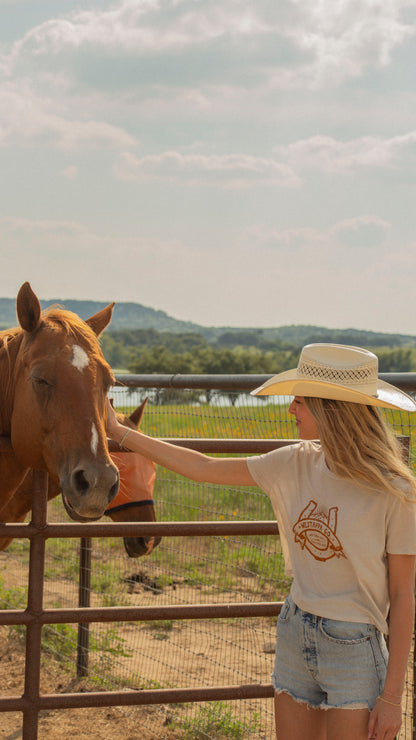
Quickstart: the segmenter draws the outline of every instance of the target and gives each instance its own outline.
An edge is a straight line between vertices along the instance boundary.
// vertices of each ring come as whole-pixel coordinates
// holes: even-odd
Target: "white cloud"
[[[391,233],[391,224],[385,220],[370,214],[364,216],[342,220],[332,227],[328,233],[330,239],[334,238],[340,243],[349,247],[358,249],[367,248],[379,248],[386,245]]]
[[[253,252],[257,255],[261,253],[270,266],[274,265],[284,273],[298,272],[299,276],[322,273],[322,278],[326,274],[336,273],[342,281],[350,271],[355,269],[358,261],[362,270],[370,269],[374,262],[374,255],[377,254],[377,260],[382,263],[388,256],[391,250],[391,223],[373,214],[367,214],[359,217],[344,219],[322,229],[308,227],[283,229],[269,229],[259,226],[250,227],[243,236],[243,242],[252,246]]]
[[[351,0],[337,4],[329,0],[318,2],[314,0],[293,0],[300,10],[302,18],[292,32],[298,45],[313,54],[314,62],[310,70],[310,84],[316,88],[339,83],[349,78],[354,78],[362,74],[367,67],[384,67],[391,61],[393,51],[405,41],[415,35],[415,25],[402,20],[403,13],[409,5],[408,0]]]
[[[39,143],[43,143],[49,146],[65,149],[72,149],[87,145],[91,147],[129,147],[135,145],[135,140],[120,127],[102,121],[83,119],[57,112],[57,102],[53,99],[38,96],[26,85],[8,83],[0,87],[0,145]]]
[[[364,136],[348,141],[341,141],[329,136],[317,135],[304,140],[300,140],[286,146],[278,146],[273,149],[281,159],[298,172],[308,169],[313,169],[327,174],[350,175],[364,168],[371,168],[378,169],[390,167],[396,167],[399,163],[403,165],[407,162],[409,157],[414,155],[416,140],[416,131],[412,131],[402,135],[397,135],[390,138],[375,136]]]
[[[306,86],[310,88],[338,85],[344,81],[359,76],[368,68],[385,66],[390,62],[394,50],[415,34],[415,25],[402,19],[410,0],[346,0],[339,4],[330,0],[285,0],[276,5],[266,0],[209,0],[121,0],[110,9],[77,10],[63,17],[56,17],[29,30],[3,57],[3,69],[24,75],[30,69],[49,76],[54,71],[92,86],[100,78],[100,85],[105,85],[105,77],[90,73],[97,69],[98,60],[110,59],[126,73],[119,83],[134,86],[134,70],[137,84],[146,85],[186,86],[192,80],[194,84],[230,83],[247,88],[292,87]],[[110,73],[107,84],[112,85]]]
[[[133,148],[138,126],[158,113],[175,119],[194,114],[202,126],[205,115],[217,122],[233,115],[236,124],[253,116],[269,126],[270,109],[278,121],[284,110],[275,91],[312,90],[336,85],[389,63],[392,53],[414,34],[416,23],[403,19],[410,0],[345,0],[342,4],[327,0],[286,0],[276,5],[265,0],[154,0],[119,0],[110,8],[99,6],[58,15],[32,28],[10,46],[3,44],[0,59],[0,143],[44,141],[63,150],[87,145]],[[290,178],[286,166],[296,166],[298,159],[347,172],[361,166],[382,164],[389,153],[377,137],[363,137],[348,146],[323,135],[293,144],[286,160],[270,166],[281,168],[283,181]],[[120,116],[120,109],[129,111],[127,117]],[[354,115],[355,104],[348,115]]]
[[[236,189],[265,185],[291,188],[299,186],[300,181],[291,168],[270,158],[256,157],[243,154],[232,154],[224,155],[182,154],[176,151],[171,151],[156,155],[150,155],[140,158],[130,153],[124,153],[120,155],[115,169],[117,177],[124,180],[164,180],[170,182],[180,182],[188,186],[204,185]]]
[[[232,0],[226,3],[189,0],[178,2],[174,0],[122,0],[109,10],[96,9],[89,11],[76,11],[64,18],[52,19],[28,31],[12,48],[11,63],[26,55],[38,58],[48,55],[57,55],[70,48],[79,49],[85,46],[115,50],[119,53],[134,52],[137,56],[147,52],[157,52],[190,46],[195,47],[223,36],[239,38],[268,31],[267,19],[261,20],[261,2],[257,8],[250,3]]]

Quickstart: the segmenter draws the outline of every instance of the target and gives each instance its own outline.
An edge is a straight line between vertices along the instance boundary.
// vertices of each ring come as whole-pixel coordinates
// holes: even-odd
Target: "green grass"
[[[246,406],[214,406],[205,404],[198,406],[175,403],[161,406],[156,406],[148,404],[140,427],[143,432],[152,436],[190,437],[239,438],[290,438],[296,436],[296,430],[287,413],[288,406],[266,403],[260,407]],[[116,410],[130,413],[134,410],[134,406],[124,405]]]
[[[232,438],[255,438],[264,439],[277,438],[284,439],[297,437],[296,428],[288,412],[288,404],[278,404],[268,401],[260,406],[214,406],[205,404],[198,406],[191,406],[187,404],[170,404],[163,406],[155,406],[148,403],[141,425],[141,431],[152,436]],[[387,409],[381,409],[381,413],[389,424],[399,433],[410,436],[413,443],[416,443],[416,428],[409,413]],[[126,413],[132,412],[135,406],[126,404],[117,409]]]
[[[253,713],[250,720],[237,718],[234,713],[234,708],[223,702],[212,702],[210,706],[199,706],[193,716],[182,720],[174,719],[170,725],[172,729],[180,729],[181,735],[179,736],[185,740],[205,740],[209,738],[213,740],[245,740],[249,737],[260,731],[262,727],[257,713]]]

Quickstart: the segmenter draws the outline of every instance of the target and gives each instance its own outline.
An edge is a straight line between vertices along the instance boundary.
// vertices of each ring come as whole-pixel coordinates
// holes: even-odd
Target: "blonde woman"
[[[380,416],[378,406],[415,412],[416,403],[400,390],[379,380],[377,356],[363,349],[339,345],[317,344],[304,347],[296,369],[279,374],[252,393],[256,395],[294,395],[291,407],[302,442],[263,455],[246,458],[215,458],[153,439],[119,425],[110,405],[108,409],[108,431],[110,438],[168,468],[194,480],[226,485],[259,486],[269,495],[277,518],[287,572],[293,575],[293,584],[278,619],[275,664],[272,676],[275,693],[276,737],[280,740],[394,740],[401,723],[401,702],[414,622],[414,572],[416,549],[416,482],[403,460],[399,445]],[[384,637],[389,632],[389,655]]]

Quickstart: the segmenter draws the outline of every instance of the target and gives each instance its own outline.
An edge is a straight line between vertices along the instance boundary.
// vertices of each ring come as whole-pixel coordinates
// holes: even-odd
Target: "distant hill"
[[[125,303],[116,303],[110,328],[114,330],[129,329],[143,329],[154,328],[160,331],[181,332],[199,330],[198,325],[188,322],[177,320],[171,317],[165,312],[146,307],[140,304],[127,302]],[[51,299],[47,301],[40,299],[42,310],[53,305],[58,305],[77,314],[84,320],[109,304],[105,302],[75,300]],[[16,299],[0,298],[0,328],[4,329],[17,325],[16,308]]]
[[[112,322],[107,330],[108,333],[125,330],[154,329],[160,332],[183,333],[191,332],[201,334],[208,341],[215,341],[224,335],[249,334],[257,333],[264,341],[272,341],[278,339],[283,342],[289,342],[299,347],[309,342],[335,342],[353,345],[379,347],[416,347],[416,336],[375,332],[355,329],[333,329],[308,325],[291,325],[272,328],[222,327],[206,327],[190,322],[175,319],[163,311],[157,310],[132,302],[120,302],[115,305]],[[46,301],[41,299],[42,310],[52,305],[58,305],[76,313],[84,320],[106,306],[106,302],[54,299]],[[8,328],[17,325],[15,299],[0,298],[0,328]]]

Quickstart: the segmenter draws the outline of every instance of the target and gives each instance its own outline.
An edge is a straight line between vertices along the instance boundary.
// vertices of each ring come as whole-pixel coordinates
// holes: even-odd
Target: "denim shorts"
[[[275,663],[272,680],[276,693],[286,692],[295,700],[307,703],[310,707],[323,709],[334,708],[367,708],[371,710],[383,688],[387,667],[388,653],[384,638],[377,628],[371,624],[339,621],[316,616],[298,608],[289,595],[285,602],[278,619]]]

